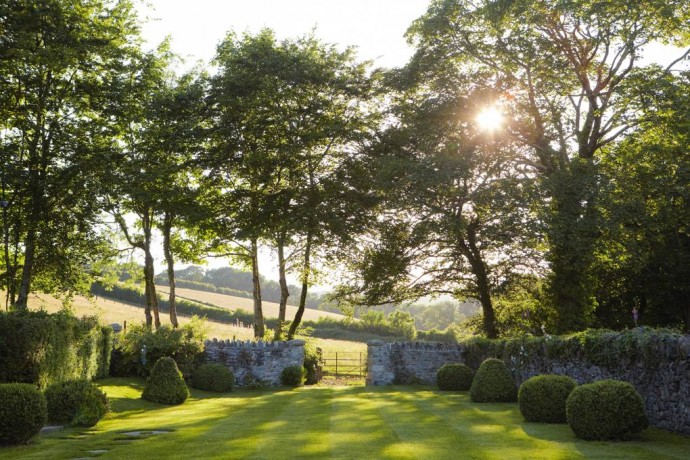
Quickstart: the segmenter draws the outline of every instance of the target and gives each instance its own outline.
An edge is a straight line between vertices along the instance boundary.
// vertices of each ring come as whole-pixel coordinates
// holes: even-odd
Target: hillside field
[[[144,313],[142,308],[137,307],[100,297],[88,298],[76,295],[73,300],[71,309],[77,316],[96,315],[103,324],[117,323],[122,325],[125,321],[129,324],[140,323],[144,321]],[[239,327],[235,325],[206,320],[207,338],[246,340],[253,340],[253,331],[251,327]],[[332,353],[337,351],[354,352],[366,352],[366,343],[341,340],[314,338],[313,341],[315,345],[323,349],[325,353]],[[51,313],[56,312],[63,308],[62,301],[52,296],[44,294],[31,294],[29,301],[29,309],[38,310],[42,309]],[[185,324],[191,321],[189,317],[178,315],[178,319],[181,324]],[[186,290],[193,296],[202,298],[205,293],[198,291]],[[161,314],[161,324],[170,324],[167,314]],[[0,298],[4,300],[4,292],[0,291]],[[231,299],[248,300],[227,296],[223,296]]]
[[[231,296],[223,294],[180,288],[176,288],[176,293],[177,297],[213,305],[219,307],[233,310],[238,309],[242,309],[252,313],[253,309],[253,299]],[[345,319],[346,315],[306,308],[303,317],[303,321],[317,320],[320,318],[330,318],[338,320]],[[279,304],[271,302],[263,301],[262,304],[263,313],[265,318],[277,318],[279,311]],[[295,306],[287,305],[287,316],[288,320],[294,317],[297,310]],[[168,286],[157,285],[156,288],[158,293],[168,296],[169,291]]]

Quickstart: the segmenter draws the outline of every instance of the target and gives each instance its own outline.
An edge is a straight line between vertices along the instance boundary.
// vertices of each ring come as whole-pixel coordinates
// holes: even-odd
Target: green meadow
[[[112,412],[92,429],[67,428],[54,433],[37,437],[30,445],[0,449],[2,459],[72,459],[85,457],[108,459],[225,459],[240,458],[263,459],[323,458],[428,459],[464,458],[505,460],[512,459],[685,459],[690,458],[690,438],[650,428],[636,440],[627,442],[589,442],[576,439],[567,425],[550,425],[523,422],[516,404],[473,404],[466,393],[441,392],[429,387],[330,387],[322,386],[258,391],[242,390],[220,395],[192,390],[192,397],[181,406],[161,406],[140,399],[144,381],[133,379],[107,379],[99,383],[111,400]]]

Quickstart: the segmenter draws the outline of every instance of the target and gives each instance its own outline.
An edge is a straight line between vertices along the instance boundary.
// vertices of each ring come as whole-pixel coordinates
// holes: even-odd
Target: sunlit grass
[[[224,395],[193,391],[192,396],[184,405],[172,407],[162,406],[140,400],[141,380],[109,379],[100,383],[112,401],[113,413],[92,429],[71,429],[38,438],[32,445],[0,449],[0,459],[62,459],[88,457],[111,459],[260,458],[264,459],[321,458],[424,459],[468,458],[483,459],[541,459],[614,458],[625,459],[690,458],[690,438],[649,429],[640,439],[630,442],[589,442],[578,440],[566,425],[532,424],[523,421],[515,404],[472,404],[466,394],[444,393],[421,387],[308,387],[292,390],[238,391]],[[139,437],[128,436],[133,431],[145,432]],[[102,449],[108,451],[100,455],[88,452]],[[160,434],[149,434],[155,430],[167,431]]]

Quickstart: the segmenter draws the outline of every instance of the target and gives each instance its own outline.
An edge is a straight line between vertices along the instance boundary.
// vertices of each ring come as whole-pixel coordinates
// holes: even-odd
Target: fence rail
[[[334,352],[322,354],[321,363],[323,370],[324,376],[347,377],[356,377],[361,378],[366,377],[367,365],[367,354],[363,352]]]

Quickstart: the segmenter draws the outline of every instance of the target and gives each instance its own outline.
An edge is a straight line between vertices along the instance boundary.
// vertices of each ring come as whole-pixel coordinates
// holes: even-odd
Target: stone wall
[[[224,364],[234,373],[237,386],[248,386],[257,385],[280,386],[280,375],[283,369],[289,366],[304,366],[304,348],[305,342],[301,340],[294,340],[287,342],[280,342],[220,341],[215,339],[205,342],[205,350],[207,362]]]
[[[436,385],[436,373],[443,364],[450,363],[464,363],[464,348],[460,345],[451,345],[431,343],[387,343],[377,340],[368,342],[367,376],[366,385],[407,384],[414,383],[432,385]]]
[[[566,358],[550,357],[547,347],[532,349],[527,353],[523,347],[504,347],[505,353],[496,357],[502,358],[512,372],[518,386],[529,377],[541,374],[553,374],[568,375],[580,384],[605,379],[614,379],[630,382],[645,399],[647,414],[652,426],[690,435],[690,336],[685,336],[673,341],[656,344],[644,357],[624,358],[606,365],[592,363],[580,351]],[[485,356],[475,347],[468,347],[462,344],[456,345],[403,343],[385,344],[379,341],[371,341],[368,348],[368,366],[367,385],[383,385],[395,383],[412,383],[435,384],[437,370],[445,363],[466,363],[476,371],[477,363],[490,356]]]

